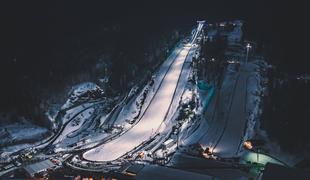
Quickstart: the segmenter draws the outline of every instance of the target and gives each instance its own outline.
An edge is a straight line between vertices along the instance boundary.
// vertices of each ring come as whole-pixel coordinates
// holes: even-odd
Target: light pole
[[[246,47],[247,50],[246,55],[246,59],[245,63],[247,64],[248,58],[248,56],[250,48],[252,48],[252,47],[249,42]]]
[[[257,157],[257,163],[259,163],[259,157],[260,149],[258,148],[256,149]]]

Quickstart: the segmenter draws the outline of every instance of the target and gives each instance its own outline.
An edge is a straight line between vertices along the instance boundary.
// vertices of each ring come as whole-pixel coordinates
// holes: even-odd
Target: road
[[[118,138],[114,140],[90,150],[83,154],[83,156],[86,160],[95,161],[111,161],[117,159],[131,150],[154,135],[162,122],[165,120],[165,116],[168,110],[174,94],[181,71],[187,55],[188,55],[190,49],[191,48],[187,46],[182,49],[178,56],[177,56],[168,72],[164,78],[163,81],[153,99],[140,120],[138,124]]]

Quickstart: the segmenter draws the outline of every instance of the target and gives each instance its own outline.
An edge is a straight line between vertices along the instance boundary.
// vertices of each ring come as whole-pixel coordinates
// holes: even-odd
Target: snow
[[[56,129],[57,127],[57,125],[56,118],[59,112],[59,110],[61,107],[61,105],[59,104],[51,104],[51,105],[47,111],[46,110],[45,115],[50,122],[51,122],[51,127],[49,128],[53,129]]]
[[[133,121],[134,119],[138,118],[139,111],[143,110],[142,109],[142,106],[145,106],[147,102],[143,104],[141,102],[143,98],[143,93],[147,93],[147,96],[151,95],[148,93],[151,86],[147,85],[138,96],[127,103],[121,110],[114,123],[116,125],[124,125],[128,123],[127,120],[129,121]]]
[[[248,73],[241,70],[241,72],[237,73],[237,78],[235,83],[232,89],[230,97],[228,103],[224,99],[224,103],[228,106],[223,106],[225,112],[223,118],[224,121],[222,121],[224,130],[219,129],[216,134],[217,134],[218,139],[214,141],[212,146],[215,150],[217,154],[222,157],[231,157],[236,155],[239,149],[240,140],[243,136],[243,132],[246,122],[246,114],[245,109],[246,105],[245,98],[246,90],[245,86],[248,75]]]
[[[0,127],[0,134],[1,142],[0,147],[0,152],[12,153],[23,149],[26,148],[33,146],[33,142],[40,140],[48,133],[48,129],[32,124],[27,121],[23,122],[15,123],[12,124],[6,125]]]
[[[206,147],[210,147],[215,154],[221,157],[231,157],[239,155],[239,154],[242,149],[242,142],[253,135],[253,129],[260,111],[259,109],[260,95],[263,89],[260,83],[262,76],[260,72],[260,67],[257,65],[258,61],[253,61],[246,64],[241,64],[240,71],[236,71],[235,64],[229,64],[224,75],[224,80],[220,92],[218,103],[216,103],[217,99],[215,95],[206,111],[205,116],[200,123],[199,128],[190,136],[186,139],[182,139],[185,145],[189,145],[197,142]]]
[[[57,144],[64,140],[64,138],[75,131],[79,129],[85,122],[87,120],[91,117],[94,112],[94,108],[89,108],[84,111],[77,116],[69,123],[67,125],[59,136],[53,143],[53,144]]]
[[[64,124],[70,120],[72,118],[77,115],[85,109],[90,107],[94,105],[96,103],[84,103],[84,104],[77,106],[66,111],[66,113],[63,118],[62,120],[62,124]]]
[[[193,92],[187,89],[187,91],[186,89],[182,97],[182,103],[185,104],[189,103],[193,96]]]
[[[246,100],[247,106],[246,104],[247,118],[248,122],[247,123],[247,128],[244,135],[243,140],[243,142],[253,137],[255,132],[254,129],[256,122],[257,122],[262,111],[261,108],[261,95],[265,92],[266,88],[262,82],[263,82],[264,77],[260,72],[261,69],[266,69],[268,65],[265,61],[255,61],[255,62],[247,64],[247,69],[252,72],[250,76],[248,77],[247,82],[247,89]],[[260,68],[259,64],[263,65]]]
[[[190,49],[189,47],[184,47],[173,63],[171,68],[166,75],[162,83],[146,111],[138,124],[133,127],[128,131],[124,134],[118,138],[107,143],[90,150],[83,154],[83,157],[88,160],[95,161],[111,161],[116,159],[120,157],[129,151],[154,135],[157,129],[165,118],[165,116],[168,110],[174,94],[181,71],[187,55]]]
[[[215,105],[216,93],[211,100],[205,114],[201,120],[192,128],[195,128],[199,124],[199,128],[195,130],[192,134],[181,141],[185,144],[183,145],[188,145],[193,144],[198,141],[201,141],[201,143],[207,145],[211,145],[213,134],[218,132],[220,127],[215,126],[214,122],[216,121],[214,117]],[[231,89],[233,89],[233,86],[236,81],[236,76],[234,71],[233,65],[228,65],[227,69],[224,74],[224,78],[222,86],[221,96],[222,100],[226,103],[222,103],[222,110],[217,110],[220,111],[228,110],[229,98],[231,95]],[[200,101],[206,99],[206,92],[202,90],[199,90],[199,97]],[[202,140],[205,135],[211,139],[206,141]],[[219,126],[221,125],[219,122]],[[210,135],[207,133],[211,133]]]
[[[28,125],[24,125],[17,123],[2,127],[0,127],[1,132],[2,131],[6,131],[3,129],[6,128],[7,133],[8,131],[7,137],[9,138],[6,142],[6,138],[4,137],[1,138],[1,142],[5,142],[7,143],[10,141],[16,141],[30,139],[37,139],[47,132],[48,130],[39,126],[27,124]]]
[[[195,33],[192,38],[191,44],[193,44],[197,38],[197,37],[203,26],[204,21],[200,21],[202,22],[199,22],[198,27],[195,32]]]
[[[103,92],[103,91],[99,86],[94,83],[90,82],[85,82],[80,84],[79,84],[73,87],[69,93],[69,97],[65,104],[61,107],[62,111],[64,109],[70,108],[80,97],[82,95],[88,92],[97,91]]]
[[[72,97],[76,97],[81,95],[88,91],[93,91],[99,89],[100,89],[95,83],[89,82],[86,82],[82,83],[73,87],[72,90],[72,92],[70,92],[71,96]]]
[[[164,78],[166,73],[168,72],[170,66],[171,66],[178,54],[181,50],[182,46],[179,44],[174,50],[168,58],[163,63],[159,69],[153,76],[154,83],[151,87],[149,83],[148,83],[139,94],[130,101],[124,106],[122,107],[121,111],[117,116],[114,122],[115,125],[119,125],[124,127],[125,130],[131,127],[132,125],[126,122],[126,120],[130,121],[134,120],[134,118],[139,118],[143,113],[146,109],[150,103]],[[141,100],[143,97],[143,92],[147,92],[145,99],[143,104],[141,104]],[[136,116],[139,114],[139,110],[141,112],[140,113],[139,117]],[[128,94],[132,94],[134,93],[130,93]],[[138,106],[141,105],[140,107]]]
[[[178,107],[182,96],[185,88],[188,82],[188,76],[189,78],[191,68],[190,63],[192,59],[192,58],[195,54],[196,50],[197,50],[198,46],[195,46],[191,48],[188,54],[180,76],[179,81],[177,87],[175,91],[174,97],[168,112],[166,118],[168,120],[172,119],[172,118],[176,111]]]
[[[100,122],[99,127],[100,127],[105,123],[107,119],[111,114],[113,111],[113,109],[111,112],[100,117]]]

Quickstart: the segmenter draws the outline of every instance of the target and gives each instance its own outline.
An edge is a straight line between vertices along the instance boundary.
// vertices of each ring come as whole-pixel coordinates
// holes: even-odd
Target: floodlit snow
[[[154,77],[153,75],[154,81],[154,83],[151,87],[149,84],[144,87],[140,94],[135,97],[128,103],[123,107],[121,111],[116,118],[114,125],[120,125],[124,126],[124,129],[127,129],[131,127],[131,125],[125,122],[126,119],[131,120],[138,115],[138,114],[140,110],[140,117],[146,109],[150,103],[164,78],[166,73],[168,72],[170,66],[174,61],[180,51],[181,51],[183,47],[180,43],[173,51],[169,57],[163,63],[157,72],[156,71]],[[139,103],[143,93],[146,89],[150,89],[149,90],[142,106],[141,109],[138,108],[136,103]]]
[[[123,120],[133,120],[138,114],[140,109],[138,107],[139,104],[141,104],[140,100],[142,99],[142,95],[144,91],[148,88],[150,88],[148,84],[137,97],[132,99],[132,100],[123,107],[122,108],[120,111],[120,112],[116,118],[115,116],[115,120],[114,124],[117,125],[123,125],[125,122],[126,124],[128,123]],[[149,96],[149,95],[150,94],[146,95]]]
[[[198,47],[197,46],[193,46],[190,50],[188,54],[184,65],[183,68],[174,96],[173,100],[172,102],[168,113],[166,119],[167,120],[170,122],[169,120],[173,119],[173,117],[178,107],[182,96],[185,88],[188,82],[188,76],[189,78],[191,68],[190,63]],[[167,126],[166,128],[168,128]]]
[[[191,42],[192,45],[194,43],[197,37],[203,26],[203,23],[205,22],[201,22],[198,24],[198,28],[197,28]]]
[[[95,161],[109,161],[114,160],[120,157],[134,148],[154,135],[157,129],[163,121],[168,110],[174,94],[177,85],[178,79],[181,73],[182,67],[189,51],[190,47],[184,47],[173,63],[171,68],[166,75],[153,100],[150,104],[144,115],[141,119],[139,123],[120,137],[96,148],[90,150],[83,154],[83,157],[88,160]]]

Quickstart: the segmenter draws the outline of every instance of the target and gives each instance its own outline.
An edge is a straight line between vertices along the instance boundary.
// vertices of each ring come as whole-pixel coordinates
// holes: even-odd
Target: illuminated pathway
[[[190,47],[184,47],[174,61],[157,92],[145,113],[141,119],[138,124],[118,138],[107,143],[90,150],[83,154],[83,156],[86,160],[97,161],[111,161],[117,159],[131,150],[154,135],[155,132],[163,121],[168,110],[171,102],[173,98],[174,92],[177,86],[177,83],[182,70],[183,65],[187,55],[189,53]]]

